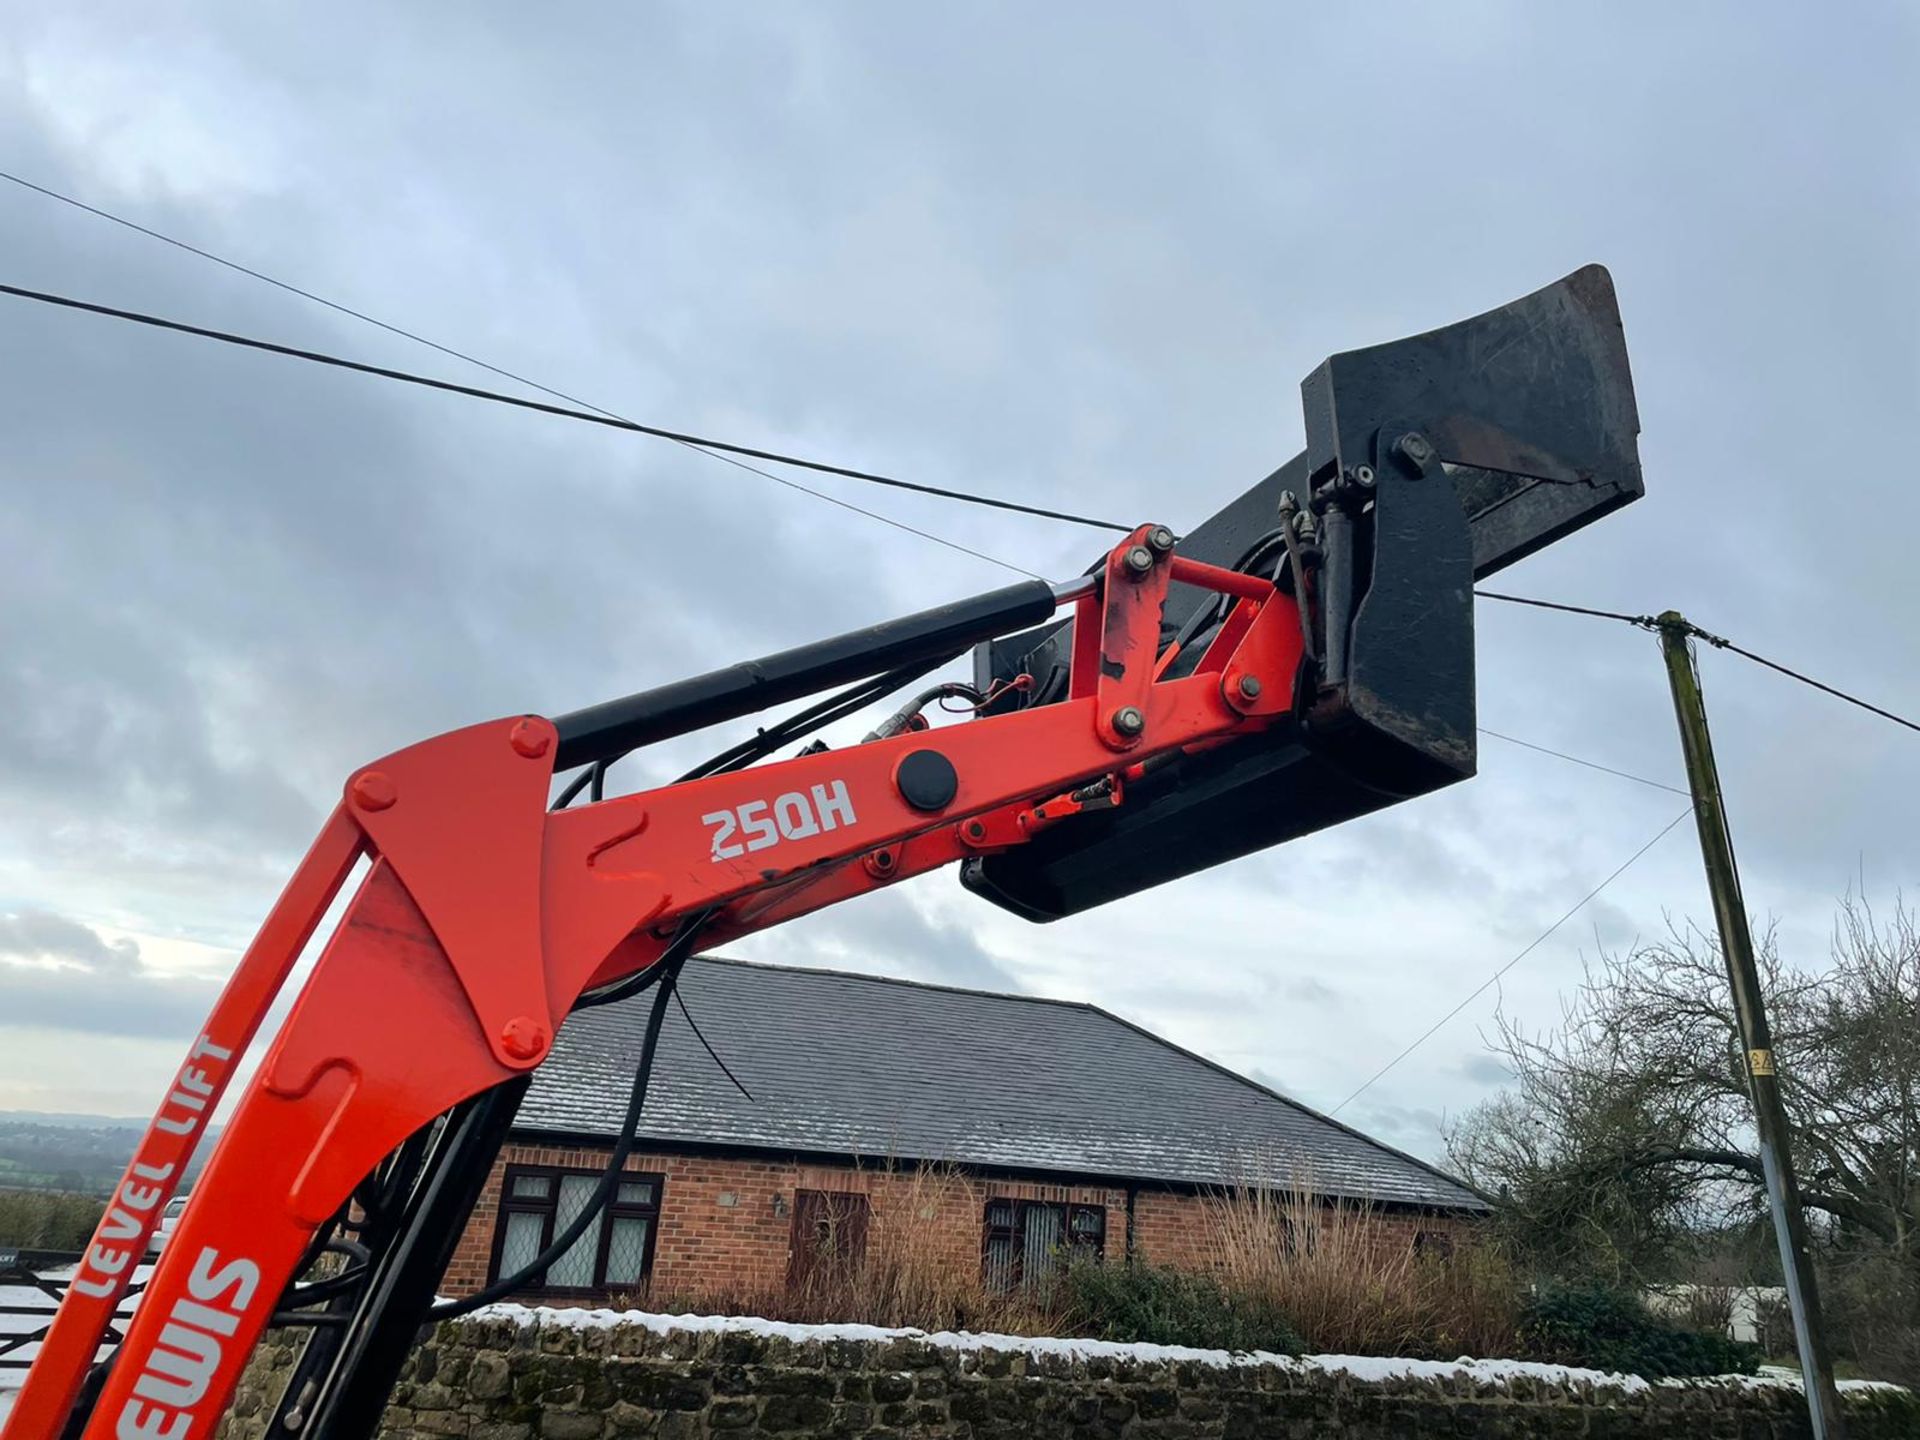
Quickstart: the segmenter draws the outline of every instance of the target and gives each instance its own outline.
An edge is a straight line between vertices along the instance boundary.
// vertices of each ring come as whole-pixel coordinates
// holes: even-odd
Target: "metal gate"
[[[0,1391],[19,1388],[71,1280],[60,1272],[78,1265],[80,1253],[0,1247]],[[108,1328],[95,1360],[104,1359],[123,1338],[123,1320],[132,1313],[135,1298],[144,1287],[144,1278],[134,1282],[115,1312],[121,1321]]]

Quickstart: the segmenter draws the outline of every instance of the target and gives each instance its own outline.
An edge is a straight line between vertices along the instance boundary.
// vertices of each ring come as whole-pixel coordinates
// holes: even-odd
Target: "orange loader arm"
[[[1304,645],[1296,601],[1264,579],[1183,559],[1164,527],[1142,527],[1113,549],[1098,574],[1063,587],[1015,586],[971,617],[933,612],[816,647],[783,680],[772,660],[671,696],[683,717],[710,718],[713,694],[744,695],[759,709],[825,677],[873,674],[887,646],[919,635],[924,659],[1072,605],[1077,623],[1067,699],[935,730],[920,729],[568,808],[549,809],[556,766],[593,762],[647,739],[647,707],[621,702],[557,722],[527,715],[470,726],[401,750],[358,770],[196,1038],[95,1233],[8,1419],[3,1440],[202,1440],[212,1434],[261,1331],[288,1305],[327,1228],[395,1155],[446,1131],[457,1108],[523,1080],[549,1055],[556,1030],[586,994],[649,971],[690,921],[702,922],[702,943],[743,935],[964,858],[1012,849],[1091,804],[1124,804],[1126,783],[1150,763],[1260,732],[1289,716]],[[304,947],[360,860],[367,869],[221,1136],[102,1381],[93,1357],[202,1132]],[[1190,674],[1169,679],[1160,649],[1162,607],[1173,579],[1226,595],[1232,608]]]

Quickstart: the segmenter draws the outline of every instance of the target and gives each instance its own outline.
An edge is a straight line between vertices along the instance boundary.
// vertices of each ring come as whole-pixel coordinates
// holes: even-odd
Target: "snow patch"
[[[1646,1392],[1656,1383],[1666,1386],[1734,1384],[1759,1388],[1801,1384],[1791,1372],[1652,1382],[1638,1376],[1528,1361],[1463,1357],[1450,1362],[1391,1357],[1320,1355],[1294,1357],[1259,1351],[1233,1351],[1153,1344],[963,1332],[938,1332],[857,1324],[801,1324],[735,1316],[668,1315],[635,1310],[534,1307],[505,1303],[485,1307],[468,1317],[474,1321],[503,1320],[526,1326],[573,1330],[636,1326],[655,1334],[732,1333],[797,1342],[847,1340],[869,1341],[918,1340],[950,1351],[993,1351],[1074,1359],[1104,1358],[1142,1363],[1192,1362],[1222,1368],[1244,1365],[1269,1365],[1302,1373],[1339,1374],[1365,1382],[1464,1378],[1503,1386],[1520,1377],[1565,1386],[1607,1387],[1628,1393]],[[1898,1389],[1902,1387],[1874,1381],[1840,1381],[1840,1389]]]

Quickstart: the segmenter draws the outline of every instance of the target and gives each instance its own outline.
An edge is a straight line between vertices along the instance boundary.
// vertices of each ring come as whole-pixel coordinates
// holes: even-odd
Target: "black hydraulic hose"
[[[754,713],[840,685],[910,665],[935,663],[975,643],[1050,619],[1060,603],[1060,594],[1047,581],[1033,580],[993,591],[580,710],[551,718],[560,739],[555,751],[556,769],[612,758],[644,745]]]
[[[552,1243],[522,1267],[472,1295],[431,1306],[427,1318],[433,1322],[460,1317],[514,1293],[558,1259],[596,1222],[623,1176],[625,1162],[633,1148],[657,1050],[663,1020],[680,971],[701,928],[703,916],[684,927],[653,970],[660,973],[621,1132],[598,1185],[571,1221],[556,1235]]]
[[[851,686],[782,721],[757,731],[755,735],[728,748],[678,778],[677,783],[742,768],[785,744],[863,709],[953,659],[959,651],[934,660],[906,665]],[[605,771],[619,755],[583,767],[559,793],[552,808],[565,809],[585,791],[593,802],[603,797]]]
[[[366,1246],[342,1239],[332,1239],[322,1249],[322,1253],[336,1253],[345,1255],[355,1263],[339,1274],[295,1287],[283,1298],[272,1320],[273,1324],[304,1324],[315,1318],[295,1313],[306,1307],[355,1290],[363,1281],[371,1263],[371,1255]]]
[[[632,998],[657,984],[669,973],[668,966],[672,965],[674,974],[690,953],[694,939],[713,913],[712,907],[685,922],[656,963],[637,974],[586,993],[575,1003],[574,1010],[599,1007]]]

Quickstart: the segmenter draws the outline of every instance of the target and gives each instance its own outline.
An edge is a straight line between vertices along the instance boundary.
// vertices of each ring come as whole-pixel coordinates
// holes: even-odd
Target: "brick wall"
[[[890,1209],[911,1212],[929,1242],[946,1247],[962,1265],[979,1262],[985,1204],[999,1198],[1055,1201],[1105,1207],[1105,1254],[1116,1259],[1126,1253],[1128,1189],[1105,1185],[1051,1185],[1028,1180],[845,1164],[822,1165],[768,1158],[730,1158],[648,1150],[628,1157],[627,1170],[663,1176],[651,1290],[657,1300],[680,1294],[754,1291],[783,1283],[789,1263],[795,1190],[865,1192],[876,1218]],[[599,1172],[606,1164],[607,1148],[517,1143],[506,1145],[467,1224],[442,1284],[446,1294],[469,1294],[487,1281],[505,1169],[509,1165],[542,1165]],[[1152,1263],[1197,1268],[1202,1262],[1208,1198],[1144,1185],[1134,1192],[1135,1255]],[[1458,1220],[1381,1212],[1368,1218],[1382,1245],[1410,1247],[1417,1231],[1456,1229]]]
[[[1206,1211],[1219,1202],[1208,1197],[1160,1189],[1142,1189],[1137,1193],[1135,1219],[1136,1255],[1153,1263],[1191,1270],[1204,1268],[1209,1227]],[[1309,1230],[1322,1225],[1362,1225],[1367,1243],[1383,1251],[1404,1251],[1414,1246],[1419,1235],[1441,1235],[1456,1242],[1471,1234],[1473,1220],[1460,1216],[1422,1214],[1376,1209],[1364,1212],[1349,1210],[1344,1217],[1333,1218],[1309,1203],[1293,1211],[1293,1218]],[[1297,1243],[1313,1243],[1304,1235]]]

